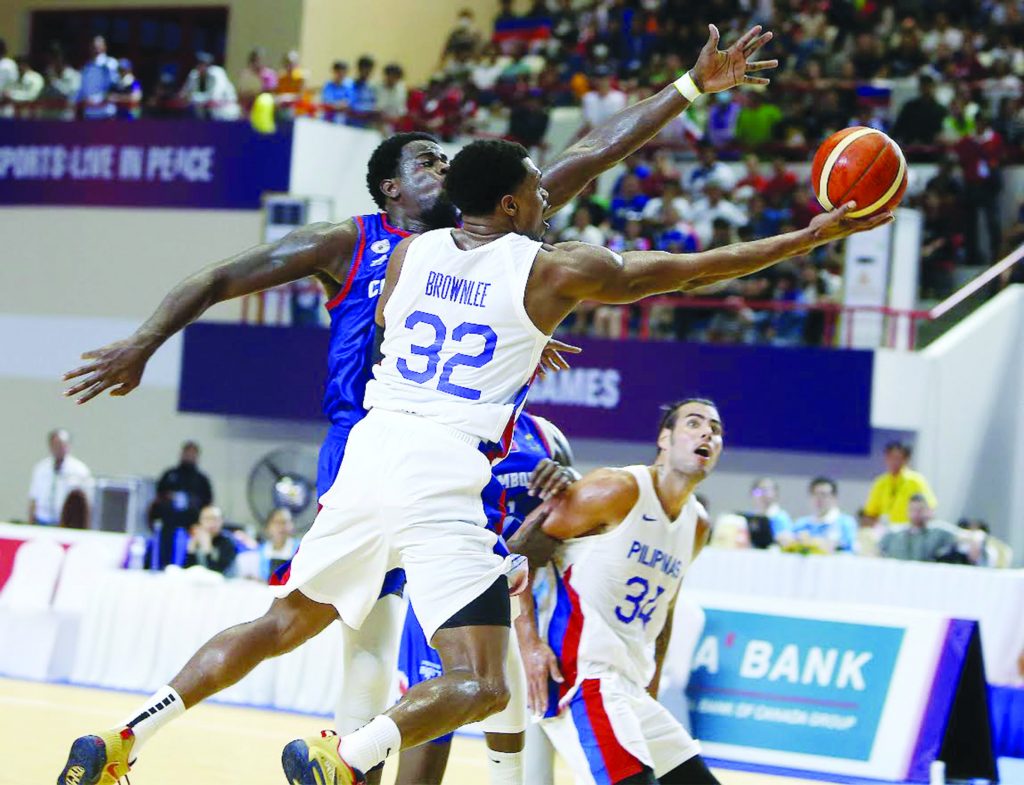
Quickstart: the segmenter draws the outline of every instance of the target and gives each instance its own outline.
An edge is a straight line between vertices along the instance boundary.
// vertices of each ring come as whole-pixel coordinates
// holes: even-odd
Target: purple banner
[[[718,402],[730,447],[740,447],[867,455],[870,449],[870,410],[873,352],[864,351],[709,345],[656,342],[578,340],[585,352],[572,358],[573,368],[535,382],[528,409],[555,421],[571,437],[653,442],[661,404],[684,397],[708,397]],[[320,399],[324,386],[328,331],[316,328],[285,328],[206,323],[190,326],[185,333],[179,406],[184,411],[289,419],[320,420]]]
[[[870,448],[870,406],[874,353],[867,351],[680,343],[591,340],[579,339],[583,354],[570,358],[574,368],[536,381],[529,400],[530,410],[553,420],[570,436],[653,442],[661,405],[684,397],[711,398],[718,405],[730,446],[868,455]]]
[[[167,207],[234,209],[259,209],[264,191],[288,191],[292,136],[290,125],[279,126],[277,134],[259,135],[245,122],[221,122],[143,120],[135,121],[0,121],[0,205],[33,205]]]

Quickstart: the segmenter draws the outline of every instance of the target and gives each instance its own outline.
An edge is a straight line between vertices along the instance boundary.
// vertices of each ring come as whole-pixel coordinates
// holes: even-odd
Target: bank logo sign
[[[861,761],[869,760],[904,632],[901,628],[748,613],[707,608],[705,631],[694,656],[688,694],[695,737],[708,741]]]

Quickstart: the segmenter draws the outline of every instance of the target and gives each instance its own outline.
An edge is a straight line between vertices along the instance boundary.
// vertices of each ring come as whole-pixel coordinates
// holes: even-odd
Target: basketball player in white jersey
[[[851,203],[814,219],[806,229],[689,256],[650,251],[618,254],[579,242],[550,247],[541,243],[547,199],[539,171],[522,146],[500,140],[471,143],[454,158],[445,181],[449,196],[463,214],[463,227],[406,238],[394,250],[377,310],[378,324],[384,327],[382,359],[366,389],[367,417],[354,427],[337,480],[321,500],[324,507],[304,539],[280,596],[297,590],[314,602],[333,605],[348,626],[358,627],[369,612],[386,570],[400,566],[406,569],[409,596],[428,640],[441,656],[445,673],[410,690],[396,706],[339,740],[326,736],[289,743],[282,756],[291,785],[363,782],[362,773],[401,748],[412,747],[500,710],[509,701],[504,668],[511,623],[506,559],[494,552],[496,535],[487,531],[480,493],[490,476],[490,461],[503,454],[544,347],[555,328],[583,299],[618,304],[749,274],[826,243],[892,221],[891,213],[850,219]]]
[[[655,465],[596,470],[576,483],[557,500],[545,503],[514,538],[510,547],[528,557],[532,570],[552,561],[556,570],[557,602],[548,627],[547,644],[539,640],[526,592],[523,611],[516,623],[531,684],[547,681],[549,667],[537,649],[557,656],[561,679],[551,690],[531,688],[532,702],[555,702],[553,717],[540,723],[553,744],[574,771],[578,785],[616,785],[628,783],[691,785],[717,782],[699,756],[700,748],[677,720],[656,700],[663,661],[670,639],[674,606],[685,571],[709,539],[710,524],[693,491],[715,466],[722,449],[723,427],[713,402],[693,398],[668,407],[660,423]]]

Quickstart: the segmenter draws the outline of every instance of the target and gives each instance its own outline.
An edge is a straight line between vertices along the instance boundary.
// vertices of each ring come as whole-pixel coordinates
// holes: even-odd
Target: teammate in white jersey
[[[532,569],[553,561],[557,577],[557,603],[548,628],[547,643],[539,639],[528,596],[516,625],[528,669],[534,710],[554,709],[541,724],[553,744],[574,771],[578,784],[615,785],[619,783],[669,783],[692,785],[717,782],[699,756],[699,746],[656,698],[679,588],[687,568],[709,539],[710,524],[693,491],[715,466],[722,448],[722,424],[713,402],[691,398],[668,408],[659,427],[658,452],[654,465],[598,470],[581,479],[557,501],[545,503],[512,541],[512,548],[528,556]],[[547,686],[549,673],[561,679]]]
[[[427,636],[443,661],[445,674],[411,689],[394,707],[338,742],[328,737],[295,741],[286,746],[282,762],[291,785],[312,785],[323,779],[349,785],[397,749],[415,746],[501,709],[509,701],[504,668],[510,622],[505,559],[493,552],[496,536],[485,530],[480,492],[490,476],[490,460],[502,453],[548,337],[581,300],[626,304],[654,294],[701,286],[751,273],[834,240],[892,221],[891,212],[858,219],[848,217],[852,203],[816,218],[803,230],[692,255],[646,252],[619,254],[584,243],[542,246],[547,197],[539,171],[522,146],[498,140],[468,144],[452,161],[445,188],[463,215],[462,229],[438,230],[401,241],[392,255],[376,316],[384,328],[383,359],[366,391],[367,417],[353,428],[337,481],[321,500],[324,507],[304,539],[283,594],[297,589],[315,602],[334,605],[344,622],[358,628],[372,605],[384,574],[390,567],[405,567],[410,598]]]

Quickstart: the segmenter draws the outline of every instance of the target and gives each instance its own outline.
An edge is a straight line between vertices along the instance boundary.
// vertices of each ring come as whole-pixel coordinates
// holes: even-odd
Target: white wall
[[[19,208],[0,211],[0,365],[0,433],[4,434],[0,469],[0,519],[24,518],[29,474],[32,464],[46,454],[45,434],[57,425],[69,428],[74,435],[74,450],[96,473],[154,475],[176,461],[179,443],[195,437],[204,446],[203,464],[214,480],[218,497],[231,518],[250,519],[243,491],[250,466],[267,450],[282,443],[318,445],[323,429],[319,424],[265,423],[176,412],[180,341],[172,341],[153,358],[140,388],[126,398],[102,398],[79,408],[61,396],[60,374],[75,364],[81,352],[127,336],[155,307],[173,284],[200,267],[258,242],[262,220],[257,212],[158,210]],[[236,319],[240,311],[238,302],[211,308],[208,319]],[[286,377],[268,368],[268,383],[286,383]]]
[[[917,449],[917,464],[933,482],[943,508],[950,517],[970,513],[991,522],[994,533],[1012,542],[1019,559],[1024,551],[1024,508],[1021,504],[1024,475],[1019,471],[1024,449],[1024,286],[1013,287],[1000,294],[922,352],[928,364],[927,394],[923,401],[924,417]]]

